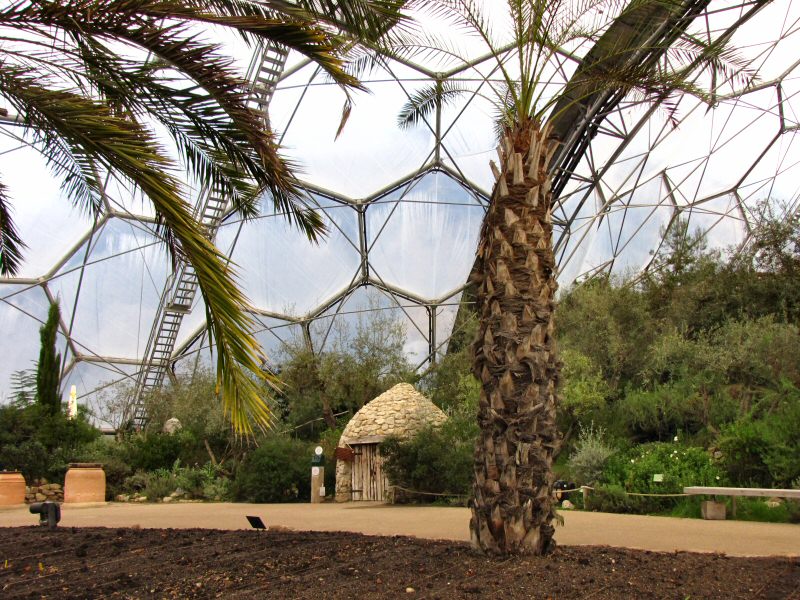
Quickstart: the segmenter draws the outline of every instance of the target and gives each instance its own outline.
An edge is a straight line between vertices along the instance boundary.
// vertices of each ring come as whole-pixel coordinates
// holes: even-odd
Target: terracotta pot
[[[106,480],[102,465],[93,463],[72,463],[65,476],[64,491],[64,503],[84,503],[105,502]]]
[[[26,483],[24,477],[20,472],[12,471],[0,471],[0,506],[7,506],[24,504],[25,500],[25,491]]]

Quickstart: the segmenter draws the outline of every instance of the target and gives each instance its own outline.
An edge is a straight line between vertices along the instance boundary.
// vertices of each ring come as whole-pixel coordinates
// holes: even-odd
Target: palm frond
[[[32,144],[43,155],[65,194],[83,211],[95,216],[102,210],[102,190],[91,156],[79,151],[75,153],[75,147],[55,130],[39,120],[41,116],[59,108],[65,97],[58,93],[51,93],[51,89],[41,86],[48,81],[36,76],[36,71],[27,71],[12,66],[0,71],[0,94],[7,98],[26,119],[30,118],[27,134]],[[74,98],[74,93],[65,95]]]
[[[439,108],[452,102],[470,90],[457,82],[448,80],[434,83],[419,90],[409,98],[402,108],[397,118],[397,125],[402,129],[414,127],[421,121],[426,119]]]
[[[694,36],[686,35],[676,41],[674,45],[669,48],[667,55],[668,61],[673,64],[672,70],[686,76],[687,72],[695,69],[708,74],[721,75],[724,79],[743,86],[752,82],[756,76],[756,72],[748,60],[744,58],[736,48],[729,47],[718,42],[707,43]]]
[[[253,324],[244,309],[248,302],[237,285],[232,267],[226,266],[219,252],[204,236],[199,224],[192,218],[190,208],[181,195],[181,184],[169,173],[177,168],[165,155],[151,134],[134,120],[116,116],[103,104],[68,91],[43,88],[29,78],[11,76],[6,70],[0,74],[0,92],[11,101],[34,130],[44,132],[43,140],[59,140],[67,145],[73,155],[97,162],[102,168],[121,175],[138,186],[153,203],[165,237],[169,241],[172,251],[183,257],[194,267],[209,315],[209,328],[216,341],[220,383],[225,394],[222,401],[239,429],[247,432],[251,423],[265,427],[269,425],[269,409],[246,373],[251,372],[268,381],[270,376],[259,371],[258,345],[252,335]]]
[[[398,29],[414,28],[414,23],[403,14],[402,10],[409,3],[405,0],[351,0],[345,3],[338,0],[298,0],[297,4],[315,17],[327,23],[332,25],[352,38],[369,45],[380,44],[386,34],[393,29]]]
[[[11,213],[11,208],[7,194],[7,189],[5,185],[0,182],[0,275],[7,276],[12,276],[17,273],[21,265],[23,256],[23,250],[26,246],[21,239],[16,229]]]
[[[231,199],[236,210],[246,218],[255,214],[262,194],[267,193],[277,209],[314,241],[324,233],[324,223],[306,200],[293,173],[294,166],[279,154],[277,144],[259,112],[250,108],[248,87],[216,44],[204,41],[203,30],[222,26],[251,44],[278,43],[307,56],[348,93],[361,85],[342,58],[349,49],[384,43],[390,31],[402,39],[416,27],[403,15],[404,0],[357,0],[345,3],[332,0],[104,0],[57,2],[19,1],[0,7],[0,23],[9,34],[4,39],[0,92],[21,115],[34,142],[58,176],[67,195],[82,208],[96,213],[103,206],[99,173],[108,173],[136,186],[154,204],[160,231],[172,254],[192,264],[207,307],[209,331],[217,350],[218,381],[226,407],[237,430],[250,431],[253,426],[267,426],[271,417],[261,383],[276,384],[273,378],[260,370],[261,360],[244,296],[236,284],[235,266],[225,262],[192,216],[176,176],[179,169],[156,140],[153,123],[161,126],[173,139],[181,164],[203,185]],[[14,271],[22,244],[10,218],[10,208],[3,195],[3,269]],[[18,52],[11,47],[14,42],[26,49]],[[120,44],[132,51],[119,53]]]

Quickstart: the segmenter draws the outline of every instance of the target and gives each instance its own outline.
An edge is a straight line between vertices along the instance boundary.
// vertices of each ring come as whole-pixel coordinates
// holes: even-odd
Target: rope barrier
[[[686,497],[690,495],[685,493],[644,493],[630,492],[625,490],[625,495],[647,497]],[[596,491],[596,488],[589,486],[579,486],[581,487],[564,490],[559,489],[554,491],[561,494],[567,493],[586,490]]]
[[[392,484],[391,488],[414,494],[444,497],[452,497],[466,499],[469,495],[449,493],[438,493],[415,490]],[[629,496],[648,497],[687,497],[691,494],[681,493],[644,493],[630,492],[625,489],[624,493]],[[554,489],[554,494],[564,494],[587,490],[596,491],[596,488],[589,486],[580,486],[576,488],[566,489]]]
[[[682,497],[689,496],[689,494],[681,493],[664,494],[646,493],[641,493],[627,492],[626,490],[625,494],[632,496],[653,497]]]
[[[468,498],[468,496],[463,494],[443,493],[426,492],[422,491],[405,488],[401,486],[395,485],[389,486],[394,490],[400,490],[411,493],[416,494],[434,496],[445,497]]]

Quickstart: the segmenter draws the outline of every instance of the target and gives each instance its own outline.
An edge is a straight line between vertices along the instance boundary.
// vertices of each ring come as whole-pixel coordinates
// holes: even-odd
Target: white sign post
[[[324,483],[324,464],[323,449],[321,446],[317,446],[314,451],[314,455],[312,458],[311,481],[311,503],[320,503],[324,501],[325,492]]]

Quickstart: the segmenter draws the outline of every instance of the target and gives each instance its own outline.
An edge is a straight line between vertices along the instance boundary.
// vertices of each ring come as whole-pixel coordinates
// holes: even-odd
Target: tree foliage
[[[255,380],[275,382],[259,368],[261,361],[246,298],[237,284],[236,270],[225,261],[193,214],[189,188],[181,183],[181,170],[202,187],[229,200],[233,208],[246,218],[256,215],[259,200],[266,191],[277,210],[315,241],[325,232],[321,217],[307,206],[290,165],[283,159],[262,114],[252,107],[246,82],[208,32],[224,30],[254,48],[276,42],[307,57],[346,91],[361,85],[344,67],[343,58],[362,39],[372,44],[400,19],[401,2],[393,0],[361,0],[346,3],[312,0],[294,2],[238,0],[17,0],[0,7],[0,30],[5,41],[0,49],[0,97],[15,113],[27,142],[42,154],[72,203],[97,218],[105,209],[104,183],[106,175],[143,194],[153,206],[159,232],[176,260],[180,258],[192,265],[205,303],[209,333],[216,347],[217,381],[225,408],[240,433],[269,425],[272,417]],[[0,183],[0,276],[18,273],[26,246],[15,226],[10,191]]]
[[[298,427],[297,434],[306,437],[314,437],[325,427],[335,429],[337,425],[334,415],[345,413],[351,416],[365,404],[394,385],[412,378],[413,368],[410,364],[404,347],[406,330],[388,311],[375,310],[360,315],[349,324],[341,320],[329,331],[327,344],[322,351],[311,351],[302,339],[292,340],[275,359],[279,360],[281,377],[284,385],[279,402],[283,405],[285,421],[291,427]],[[322,339],[326,330],[320,330],[315,339]]]
[[[58,301],[50,303],[47,320],[40,329],[40,351],[36,369],[36,400],[48,415],[54,415],[61,410],[60,384],[61,368],[61,356],[56,347],[58,330],[60,325],[60,311]]]

